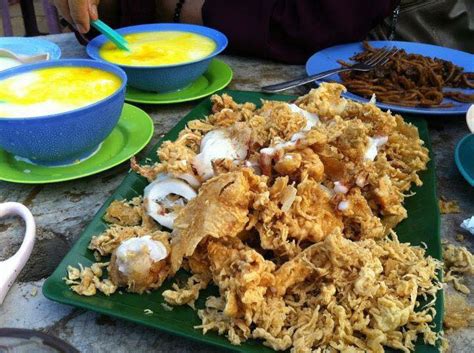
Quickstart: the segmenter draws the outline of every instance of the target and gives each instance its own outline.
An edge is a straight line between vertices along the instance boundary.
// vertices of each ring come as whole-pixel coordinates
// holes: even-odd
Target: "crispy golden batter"
[[[303,129],[306,125],[306,119],[301,115],[291,111],[287,103],[274,101],[264,101],[262,107],[256,113],[266,118],[265,130],[267,131],[269,139],[273,139],[277,137],[286,141],[290,139],[292,135]]]
[[[198,245],[202,240],[208,237],[216,238],[237,236],[245,227],[248,221],[249,206],[252,199],[251,185],[253,178],[258,178],[248,170],[222,174],[210,180],[201,186],[198,196],[189,202],[185,208],[179,213],[174,223],[174,231],[172,243],[171,262],[171,270],[174,274],[180,267],[184,257],[191,256]]]
[[[334,206],[331,201],[331,196],[321,184],[308,178],[297,185],[297,193],[295,199],[288,212],[282,214],[281,222],[275,221],[276,226],[280,225],[288,227],[289,236],[298,240],[306,240],[313,243],[321,241],[336,228],[342,228],[343,225],[341,217],[334,210]]]
[[[156,179],[159,174],[167,173],[178,178],[184,174],[194,176],[194,172],[191,165],[191,162],[196,155],[199,149],[199,145],[202,137],[200,131],[192,131],[188,129],[184,129],[180,134],[177,140],[173,142],[169,141],[164,141],[158,152],[158,156],[160,159],[160,163],[149,166],[142,166],[137,163],[135,159],[132,159],[131,167],[135,171],[148,179],[150,182]]]
[[[106,222],[123,226],[137,226],[141,224],[144,217],[147,217],[142,206],[142,202],[141,197],[134,197],[131,201],[121,200],[115,200],[111,203],[107,209],[106,213],[103,218]]]
[[[339,84],[323,84],[316,90],[312,90],[306,95],[298,98],[294,103],[301,108],[313,113],[317,113],[319,117],[325,119],[326,117],[330,118],[339,115],[343,114],[349,101],[340,97],[341,93],[346,92],[345,87]]]
[[[255,308],[265,301],[266,294],[268,287],[274,283],[274,277],[271,273],[275,267],[273,262],[265,260],[261,254],[242,243],[238,238],[230,238],[219,241],[210,240],[207,249],[214,283],[218,285],[222,296],[226,298],[226,305],[224,308],[224,314],[229,317],[239,318],[245,321],[249,325]]]
[[[211,96],[212,108],[212,113],[216,113],[221,111],[224,109],[229,109],[233,111],[244,111],[248,114],[252,112],[256,109],[255,105],[251,103],[238,104],[234,101],[232,97],[227,94],[223,94],[222,96],[216,95]]]
[[[114,293],[117,289],[117,284],[113,283],[110,279],[101,279],[103,273],[102,268],[107,267],[110,263],[95,263],[90,267],[84,267],[79,263],[79,269],[68,265],[67,272],[67,277],[64,278],[66,284],[70,285],[72,290],[78,294],[86,296],[91,296],[96,294],[98,290],[108,296]]]
[[[372,238],[379,239],[386,233],[380,218],[376,216],[370,207],[366,198],[364,198],[359,188],[352,188],[348,193],[346,199],[339,203],[338,207],[340,210],[343,202],[347,202],[348,208],[344,210],[340,211],[344,216],[345,232],[344,234],[351,239],[359,239]]]
[[[396,239],[377,242],[370,240],[355,242],[343,238],[340,233],[334,232],[322,242],[310,246],[293,259],[276,268],[273,263],[265,259],[254,250],[234,239],[222,239],[210,242],[209,257],[213,271],[213,281],[219,286],[221,298],[209,298],[204,309],[198,312],[203,322],[200,326],[204,331],[215,330],[227,334],[230,341],[236,345],[250,337],[263,339],[264,344],[280,351],[292,347],[291,352],[309,352],[317,348],[322,351],[331,347],[344,350],[383,352],[383,345],[407,351],[413,350],[417,333],[423,334],[426,341],[433,345],[437,338],[429,326],[434,314],[433,302],[422,309],[416,299],[419,295],[435,295],[441,286],[434,283],[440,264],[433,259],[424,257],[424,250],[399,243]],[[410,327],[403,332],[400,327]]]

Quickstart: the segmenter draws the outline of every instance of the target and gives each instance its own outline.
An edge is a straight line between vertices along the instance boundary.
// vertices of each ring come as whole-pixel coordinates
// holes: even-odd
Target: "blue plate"
[[[32,56],[47,53],[49,52],[50,60],[55,60],[61,58],[61,51],[59,47],[55,44],[47,40],[36,38],[14,37],[0,37],[0,48],[8,50],[20,55]]]
[[[393,46],[403,49],[408,53],[414,53],[437,58],[448,60],[459,66],[464,67],[464,72],[474,72],[474,55],[464,52],[456,50],[428,44],[394,41],[370,41],[369,43],[374,47],[379,48],[385,46]],[[331,69],[341,67],[337,60],[351,61],[349,60],[354,54],[363,51],[362,42],[353,43],[335,46],[319,51],[309,58],[306,64],[306,70],[308,75],[316,74]],[[393,111],[417,114],[437,115],[458,114],[465,114],[470,106],[470,103],[463,103],[446,99],[442,102],[450,102],[455,104],[455,106],[448,108],[403,107],[391,104],[377,103],[380,108],[389,109]],[[344,96],[360,102],[368,102],[366,98],[347,92]],[[333,75],[324,79],[330,81],[342,82],[338,75]],[[460,91],[471,94],[474,93],[473,89],[465,89]]]
[[[460,140],[456,147],[455,152],[455,162],[460,172],[469,184],[474,187],[474,134],[469,134]]]

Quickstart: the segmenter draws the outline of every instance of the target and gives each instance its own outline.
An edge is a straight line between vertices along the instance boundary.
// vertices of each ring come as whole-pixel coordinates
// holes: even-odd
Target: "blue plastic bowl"
[[[474,187],[474,134],[469,134],[464,137],[460,140],[456,146],[455,151],[455,162],[460,172],[465,179],[470,185]]]
[[[201,76],[207,69],[212,59],[224,50],[228,43],[226,36],[219,31],[206,27],[188,24],[180,24],[162,23],[160,24],[152,24],[133,26],[122,28],[117,30],[120,34],[125,35],[133,33],[137,33],[163,31],[176,31],[191,32],[205,36],[213,40],[216,44],[216,49],[208,56],[198,60],[175,65],[143,66],[116,65],[121,67],[126,73],[128,77],[128,84],[133,87],[146,91],[161,92],[167,92],[179,90],[187,86]],[[105,61],[99,54],[99,50],[108,40],[105,36],[101,35],[92,40],[87,46],[87,52],[90,57],[97,60]]]
[[[122,84],[116,92],[102,100],[81,108],[57,114],[36,117],[14,118],[0,118],[0,147],[17,156],[27,159],[36,164],[48,166],[56,166],[74,163],[95,153],[101,143],[112,131],[120,117],[124,102],[125,89],[127,78],[122,70],[112,65],[91,60],[70,59],[66,60],[49,61],[19,66],[0,72],[0,80],[20,74],[50,67],[87,67],[99,69],[116,75],[122,80]]]

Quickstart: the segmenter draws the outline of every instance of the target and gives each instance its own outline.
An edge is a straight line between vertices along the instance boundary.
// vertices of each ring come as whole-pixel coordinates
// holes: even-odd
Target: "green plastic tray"
[[[117,293],[109,297],[100,293],[92,297],[79,296],[69,289],[62,279],[66,274],[66,265],[89,265],[94,262],[93,254],[87,247],[92,236],[100,233],[105,230],[107,225],[102,218],[109,204],[115,199],[130,199],[141,194],[147,183],[145,179],[132,172],[130,172],[115,192],[100,209],[84,232],[54,272],[43,285],[43,293],[48,299],[131,321],[205,343],[239,352],[257,353],[274,352],[273,350],[264,346],[258,341],[250,340],[239,346],[232,346],[224,336],[220,336],[213,332],[204,335],[193,327],[201,323],[197,315],[189,306],[174,307],[173,311],[166,311],[161,305],[164,301],[161,294],[175,281],[167,280],[160,289],[149,294],[140,295],[128,293]],[[436,186],[434,165],[432,161],[428,165],[428,169],[421,174],[424,186],[414,188],[416,195],[406,199],[405,205],[408,211],[408,218],[399,225],[396,230],[401,241],[417,245],[424,241],[428,246],[427,254],[441,260],[441,250],[439,226],[440,222],[436,191]],[[162,138],[152,150],[148,157],[155,162],[157,149],[164,140],[175,140],[188,121],[206,116],[210,113],[211,103],[207,98],[181,120],[171,131]],[[225,90],[220,93],[228,93],[238,102],[253,102],[260,105],[261,98],[286,101],[296,97],[283,95],[266,95],[254,92]],[[405,119],[418,127],[421,137],[431,152],[431,146],[426,121],[417,117],[405,117]],[[442,292],[439,292],[436,304],[437,315],[435,319],[436,329],[440,330],[443,313],[443,304]],[[218,293],[214,286],[203,292],[196,304],[198,308],[204,306],[205,298]],[[416,351],[420,353],[433,353],[439,351],[437,347],[424,345],[420,339]],[[144,315],[145,308],[153,311],[153,315]],[[177,276],[185,278],[186,274],[182,271]]]

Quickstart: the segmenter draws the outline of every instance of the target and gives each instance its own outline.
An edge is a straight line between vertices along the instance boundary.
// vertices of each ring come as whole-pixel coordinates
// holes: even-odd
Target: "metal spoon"
[[[466,115],[466,121],[469,129],[474,135],[474,104],[470,106]]]
[[[44,61],[49,59],[49,53],[40,54],[31,56],[19,55],[5,49],[0,49],[0,57],[4,57],[13,59],[18,61],[23,64],[33,63],[41,61]]]

